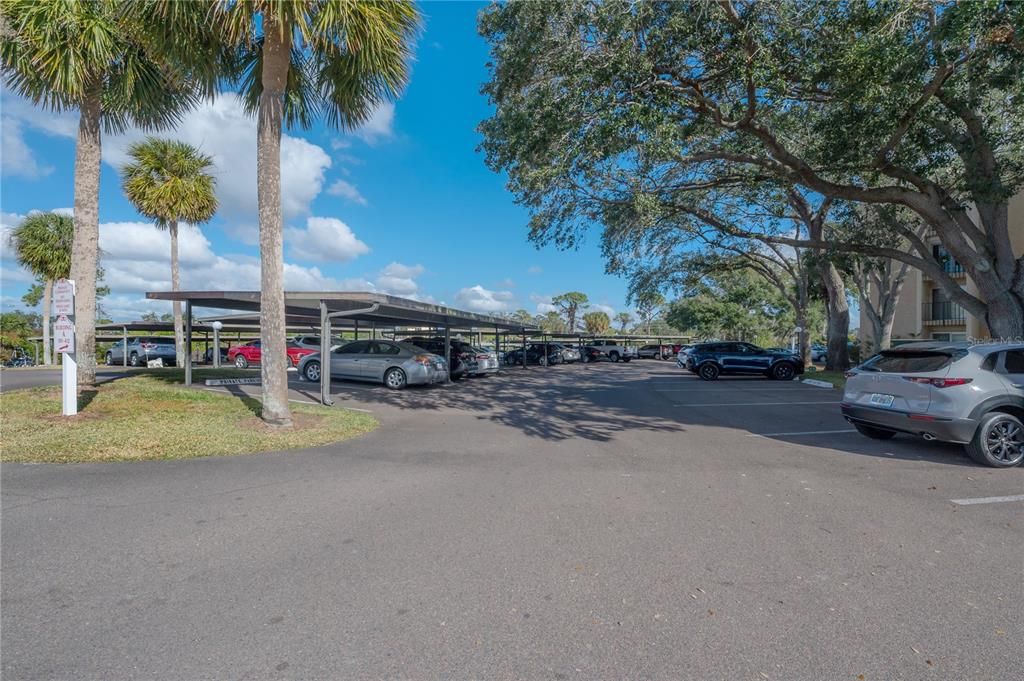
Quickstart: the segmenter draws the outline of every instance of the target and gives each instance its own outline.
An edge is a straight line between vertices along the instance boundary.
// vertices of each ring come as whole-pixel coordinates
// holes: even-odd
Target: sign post
[[[64,355],[62,365],[62,415],[69,416],[77,414],[77,370],[74,315],[74,306],[75,286],[72,280],[61,279],[56,282],[53,289],[53,298],[54,312],[57,317],[54,327],[54,342],[56,352]]]

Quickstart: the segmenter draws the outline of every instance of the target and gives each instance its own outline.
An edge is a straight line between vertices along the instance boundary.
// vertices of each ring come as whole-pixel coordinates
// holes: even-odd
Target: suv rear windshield
[[[924,373],[938,371],[947,367],[954,361],[966,355],[965,351],[946,352],[930,351],[884,351],[862,365],[862,370],[892,373]]]

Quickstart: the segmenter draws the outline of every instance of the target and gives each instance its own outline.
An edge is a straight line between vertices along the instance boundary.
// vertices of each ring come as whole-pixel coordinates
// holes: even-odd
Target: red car
[[[227,360],[239,368],[246,368],[252,364],[259,364],[261,359],[261,340],[255,340],[245,344],[230,348],[227,353]],[[286,348],[290,366],[296,366],[302,357],[316,352],[316,350],[301,347],[289,341]]]

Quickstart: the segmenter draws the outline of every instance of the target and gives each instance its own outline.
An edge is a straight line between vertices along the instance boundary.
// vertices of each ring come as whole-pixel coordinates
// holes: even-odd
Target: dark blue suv
[[[776,380],[790,380],[805,371],[802,362],[793,353],[766,350],[746,342],[710,342],[695,345],[688,355],[687,368],[705,380],[714,380],[723,374],[760,374]]]

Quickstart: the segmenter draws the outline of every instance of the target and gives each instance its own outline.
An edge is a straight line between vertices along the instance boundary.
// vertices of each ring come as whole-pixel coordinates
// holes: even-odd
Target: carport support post
[[[128,354],[127,345],[128,339],[126,326],[122,326],[122,339],[123,343],[122,350],[122,359],[123,367],[127,368],[128,364]]]
[[[320,387],[322,404],[330,407],[333,403],[330,394],[330,353],[331,321],[328,315],[327,305],[324,300],[320,300],[321,336],[320,346],[321,362]]]
[[[192,386],[192,305],[191,300],[186,300],[185,309],[185,349],[186,355],[184,364],[185,372],[185,387]]]
[[[446,324],[444,337],[445,347],[445,361],[449,371],[448,379],[450,382],[451,376],[451,357],[450,334],[450,326]]]
[[[527,366],[526,353],[526,336],[525,331],[522,336],[522,354],[521,358],[522,362],[522,368],[525,370]]]

